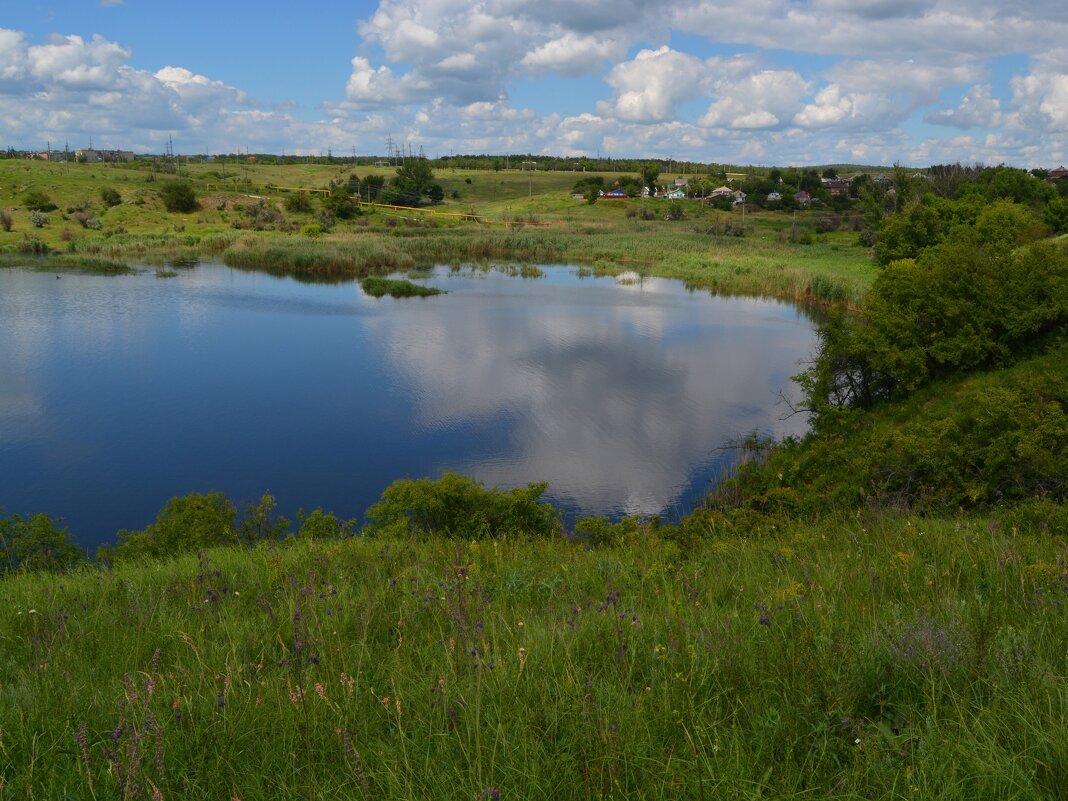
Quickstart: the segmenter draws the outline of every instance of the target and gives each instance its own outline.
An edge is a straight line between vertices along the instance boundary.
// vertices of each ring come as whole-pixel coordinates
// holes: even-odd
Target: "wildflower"
[[[326,694],[324,685],[320,682],[317,682],[314,688],[319,697],[324,700],[328,700]]]
[[[36,614],[38,610],[34,609],[30,609],[29,611],[28,609],[28,614]]]
[[[525,666],[527,654],[525,647],[518,647],[518,658],[521,672]]]

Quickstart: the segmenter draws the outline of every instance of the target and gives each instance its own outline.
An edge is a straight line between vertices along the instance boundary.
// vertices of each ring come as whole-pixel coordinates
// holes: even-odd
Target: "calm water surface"
[[[570,267],[549,267],[541,279],[520,279],[497,272],[436,270],[424,281],[448,290],[447,296],[401,300],[367,298],[356,284],[318,285],[204,263],[167,280],[150,273],[116,277],[0,269],[0,505],[7,513],[44,511],[64,519],[80,542],[93,548],[120,529],[146,526],[171,495],[218,489],[242,505],[270,490],[290,517],[299,505],[359,517],[392,480],[456,470],[501,487],[548,480],[552,499],[572,513],[683,513],[732,458],[719,447],[753,430],[777,434],[801,432],[805,422],[777,400],[814,346],[813,323],[791,304],[687,292],[678,282],[652,279],[626,286],[611,278],[582,278]]]

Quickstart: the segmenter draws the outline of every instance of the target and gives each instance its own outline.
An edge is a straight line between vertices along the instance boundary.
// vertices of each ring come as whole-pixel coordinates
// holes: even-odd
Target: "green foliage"
[[[958,197],[965,197],[971,195],[978,195],[989,201],[1003,199],[1022,204],[1030,204],[1050,197],[1053,193],[1048,186],[1025,170],[1000,165],[982,170],[972,176],[970,180],[962,183],[958,190]]]
[[[60,526],[47,515],[39,513],[26,517],[16,514],[5,518],[0,516],[0,575],[21,570],[34,571],[65,571],[85,561],[85,553],[73,543],[69,529]]]
[[[321,508],[317,508],[307,515],[302,509],[298,511],[297,517],[300,524],[299,537],[306,540],[333,540],[347,538],[353,536],[356,529],[356,520],[342,520],[334,514],[325,513]]]
[[[323,210],[328,212],[338,219],[346,220],[358,216],[360,212],[357,204],[345,185],[337,184],[331,187],[330,193],[322,202]]]
[[[321,237],[324,232],[322,226],[318,224],[305,224],[301,229],[302,236],[313,239]]]
[[[110,208],[122,204],[122,199],[120,193],[112,187],[102,187],[100,190],[100,197],[105,206]]]
[[[586,176],[576,181],[572,189],[572,194],[581,194],[585,196],[592,190],[598,193],[606,188],[606,182],[604,176],[594,175]]]
[[[482,483],[447,471],[440,479],[398,480],[385,489],[380,501],[367,510],[368,532],[375,534],[408,537],[428,536],[473,539],[510,537],[531,538],[553,537],[561,533],[559,512],[551,505],[539,500],[549,486],[544,483],[532,483],[525,487],[506,491],[495,488],[486,489]]]
[[[444,292],[435,287],[418,284],[406,280],[388,279],[376,276],[369,276],[361,280],[361,287],[365,293],[374,297],[382,297],[388,294],[394,298],[435,296]]]
[[[221,492],[211,492],[206,494],[195,493],[171,498],[157,516],[156,521],[141,531],[120,530],[117,534],[118,544],[114,547],[103,547],[97,557],[107,561],[122,561],[169,556],[218,545],[237,544],[238,536],[234,529],[236,510],[233,505]]]
[[[1055,233],[1064,233],[1068,232],[1068,197],[1061,197],[1059,196],[1049,201],[1043,211],[1043,220]]]
[[[283,202],[286,211],[293,213],[306,213],[312,211],[312,203],[307,193],[303,192],[295,192],[287,195]]]
[[[173,213],[190,213],[197,210],[199,206],[194,189],[191,184],[184,182],[169,182],[163,184],[160,190],[160,194],[166,210]]]
[[[959,508],[990,508],[1022,503],[1062,503],[1068,496],[1068,345],[1063,340],[1046,353],[1025,359],[1014,367],[936,383],[895,404],[833,417],[806,440],[791,440],[772,450],[769,458],[746,466],[734,484],[745,498],[742,505],[765,510],[781,500],[791,513],[862,507],[886,507],[950,513]],[[1054,526],[1057,515],[1045,518]]]
[[[46,214],[40,211],[35,210],[30,213],[30,223],[36,228],[42,228],[50,223],[50,217]]]
[[[236,533],[238,541],[247,546],[251,546],[261,542],[281,540],[290,533],[290,521],[284,517],[275,517],[276,498],[266,492],[257,503],[247,505],[242,519]]]
[[[429,160],[422,158],[409,158],[397,170],[396,176],[389,185],[387,194],[388,202],[397,205],[418,207],[429,194],[434,184],[434,174]]]
[[[651,190],[655,189],[661,170],[659,165],[655,163],[648,163],[642,166],[639,175],[641,185],[647,187]]]
[[[369,174],[363,180],[361,190],[364,199],[373,202],[378,200],[386,181],[385,176],[374,174]]]
[[[918,260],[893,261],[877,279],[856,318],[833,315],[820,330],[820,354],[814,365],[799,378],[817,415],[833,407],[862,407],[911,392],[933,378],[989,366],[1004,365],[1032,339],[1068,322],[1068,254],[1046,242],[1016,248],[1015,242],[1026,235],[1029,217],[1019,215],[1009,203],[990,207],[973,228],[960,228],[944,244],[923,251]]]
[[[22,198],[22,204],[27,210],[41,212],[55,211],[58,207],[50,198],[47,194],[39,190],[33,190],[24,194]]]

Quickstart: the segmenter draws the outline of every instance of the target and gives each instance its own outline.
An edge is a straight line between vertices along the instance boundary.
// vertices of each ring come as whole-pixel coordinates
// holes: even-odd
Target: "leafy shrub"
[[[5,232],[11,232],[13,225],[13,218],[11,214],[6,211],[0,211],[0,227],[2,227]]]
[[[353,536],[356,524],[355,520],[343,520],[332,514],[323,512],[322,508],[317,508],[309,514],[305,514],[303,510],[298,511],[298,520],[300,524],[299,537],[303,539],[324,540],[345,538]]]
[[[102,201],[106,207],[113,207],[121,204],[122,200],[120,193],[112,187],[105,187],[100,190],[100,196]]]
[[[405,536],[439,536],[471,539],[493,537],[550,537],[561,533],[560,514],[553,506],[539,500],[548,488],[546,483],[532,483],[525,487],[506,491],[495,488],[487,490],[481,482],[449,472],[439,479],[399,480],[390,485],[383,493],[380,501],[367,510],[368,532]]]
[[[184,182],[168,182],[163,185],[160,192],[166,210],[175,213],[190,213],[197,210],[199,206],[193,187],[189,184]]]
[[[1037,243],[1021,248],[991,232],[983,234],[978,227],[958,230],[945,244],[924,251],[918,260],[893,261],[874,283],[857,318],[832,313],[819,331],[820,353],[813,366],[799,377],[814,411],[872,404],[910,393],[933,378],[989,366],[1006,365],[1026,343],[1068,321],[1068,255],[1049,243]]]
[[[51,200],[48,195],[39,190],[33,190],[25,194],[22,199],[23,206],[31,211],[46,212],[53,211],[58,208]]]
[[[67,570],[85,560],[85,553],[73,543],[69,529],[61,527],[46,514],[35,514],[25,518],[16,514],[6,518],[0,518],[0,574],[22,570],[37,570],[58,571]]]
[[[274,513],[277,502],[275,497],[267,493],[262,496],[258,503],[246,505],[244,516],[236,532],[238,540],[244,544],[251,545],[265,541],[280,540],[290,533],[290,521],[284,517],[276,517]]]
[[[98,554],[103,560],[124,560],[168,556],[212,546],[237,543],[238,537],[234,530],[236,511],[231,502],[218,491],[205,494],[193,494],[171,498],[157,516],[156,521],[140,531],[120,530],[117,534],[118,544],[113,548],[103,547]]]
[[[232,227],[239,229],[255,230],[259,231],[268,230],[288,230],[295,227],[290,225],[283,214],[272,205],[261,199],[257,203],[240,206],[241,218],[232,223]]]
[[[318,238],[322,236],[324,232],[323,228],[318,224],[307,224],[302,227],[301,232],[302,236],[310,238]]]
[[[30,217],[30,221],[33,226],[37,228],[41,228],[50,223],[50,218],[47,214],[36,210],[31,212]]]
[[[323,201],[323,210],[331,213],[335,219],[351,219],[359,214],[359,208],[344,184],[337,184],[331,188],[330,194]]]
[[[283,202],[286,210],[291,213],[301,213],[310,212],[312,208],[312,204],[310,199],[306,193],[302,192],[297,192],[286,196]]]

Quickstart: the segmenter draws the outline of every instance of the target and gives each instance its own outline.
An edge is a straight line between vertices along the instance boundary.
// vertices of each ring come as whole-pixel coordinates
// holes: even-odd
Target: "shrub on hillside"
[[[560,513],[550,504],[540,500],[547,489],[547,483],[530,483],[527,487],[508,490],[486,489],[481,482],[449,472],[439,479],[399,480],[390,485],[383,493],[380,501],[367,510],[368,532],[402,536],[440,536],[473,539],[496,537],[551,537],[561,532]]]
[[[46,514],[36,514],[25,517],[16,514],[6,518],[0,518],[0,574],[22,570],[39,570],[56,571],[67,570],[85,560],[85,553],[73,543],[69,529],[61,527]]]
[[[195,193],[191,185],[184,182],[170,182],[163,185],[160,192],[165,207],[169,212],[180,213],[191,213],[199,208]]]
[[[48,195],[39,190],[32,190],[24,195],[22,199],[23,206],[30,211],[47,212],[56,210],[58,207],[51,200]]]
[[[234,529],[236,513],[234,506],[222,493],[213,492],[206,494],[193,494],[171,498],[157,516],[156,521],[140,531],[120,530],[117,534],[118,545],[101,548],[97,556],[104,560],[126,560],[170,556],[203,548],[238,543],[238,538]]]
[[[286,210],[291,213],[301,213],[310,212],[312,208],[312,204],[310,199],[306,193],[302,192],[297,192],[286,196],[283,202]]]
[[[122,200],[120,193],[112,187],[105,187],[100,190],[100,196],[102,201],[106,207],[112,207],[121,204]]]
[[[837,408],[865,407],[910,393],[934,378],[985,367],[1006,365],[1030,340],[1068,322],[1068,254],[1047,241],[1018,248],[1017,232],[992,224],[986,233],[980,226],[959,230],[943,244],[923,251],[918,259],[892,262],[874,283],[857,317],[833,312],[819,329],[820,351],[812,367],[798,378],[817,414]]]

